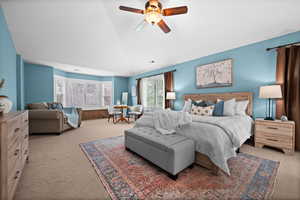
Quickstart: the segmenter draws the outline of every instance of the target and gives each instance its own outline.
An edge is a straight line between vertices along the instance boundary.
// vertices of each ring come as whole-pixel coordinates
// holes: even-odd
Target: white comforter
[[[252,134],[252,124],[253,120],[248,116],[217,117],[204,117],[200,116],[190,115],[192,119],[192,122],[182,126],[177,126],[175,123],[173,127],[176,127],[176,134],[180,134],[192,139],[196,142],[196,151],[206,155],[210,158],[212,162],[222,169],[225,172],[230,175],[230,171],[228,167],[227,160],[232,157],[236,156],[235,150],[241,146]],[[145,126],[155,128],[155,121],[159,120],[159,118],[153,116],[157,116],[157,114],[151,113],[147,113],[136,122],[137,127]]]

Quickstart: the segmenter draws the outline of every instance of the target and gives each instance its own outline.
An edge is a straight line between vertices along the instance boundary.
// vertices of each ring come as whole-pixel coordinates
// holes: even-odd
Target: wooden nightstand
[[[260,119],[256,119],[255,122],[255,147],[257,147],[261,148],[265,145],[274,147],[282,149],[286,154],[290,154],[294,153],[295,145],[295,124],[293,121],[289,121],[283,122],[279,120],[271,121]]]

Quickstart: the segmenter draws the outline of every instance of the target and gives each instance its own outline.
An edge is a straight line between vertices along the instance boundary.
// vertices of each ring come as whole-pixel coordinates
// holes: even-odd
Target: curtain
[[[300,47],[296,46],[288,48],[280,48],[278,49],[276,78],[278,83],[282,85],[283,95],[283,100],[277,101],[276,108],[276,116],[279,117],[283,114],[288,116],[287,117],[291,120],[295,121],[296,127],[296,138],[295,136],[296,146],[295,144],[297,150],[300,150]]]
[[[137,86],[136,91],[137,89],[136,93],[137,91],[137,104],[140,105],[142,104],[141,95],[141,79],[137,79]]]
[[[165,83],[165,98],[166,96],[167,92],[172,92],[174,91],[173,82],[173,72],[166,72],[165,74],[164,72]],[[166,99],[166,97],[165,99],[165,106],[166,108],[170,108],[171,106],[171,101]]]

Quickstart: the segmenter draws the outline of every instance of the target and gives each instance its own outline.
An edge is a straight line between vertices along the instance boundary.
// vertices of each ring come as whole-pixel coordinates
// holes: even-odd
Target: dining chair
[[[140,118],[143,113],[143,106],[141,105],[137,105],[135,106],[130,106],[129,109],[127,117],[128,115],[128,122],[132,116],[133,117],[134,117],[135,122],[138,118]]]
[[[115,123],[116,117],[121,115],[122,113],[119,109],[115,109],[113,105],[110,105],[108,108],[108,122],[110,122],[110,118],[112,117],[113,119],[113,123]]]

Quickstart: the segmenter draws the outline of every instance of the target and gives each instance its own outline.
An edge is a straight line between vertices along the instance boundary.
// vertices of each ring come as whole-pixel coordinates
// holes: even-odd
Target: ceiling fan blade
[[[181,7],[177,7],[164,9],[162,13],[165,16],[169,16],[182,14],[186,14],[188,12],[188,8],[187,6],[183,6]]]
[[[165,20],[162,20],[156,24],[166,33],[169,33],[171,30],[168,26],[164,21]]]
[[[144,19],[141,23],[139,23],[135,29],[137,32],[138,32],[144,29],[148,24]]]
[[[144,14],[144,10],[133,8],[124,6],[120,6],[119,9],[125,11],[136,13],[140,14]]]

